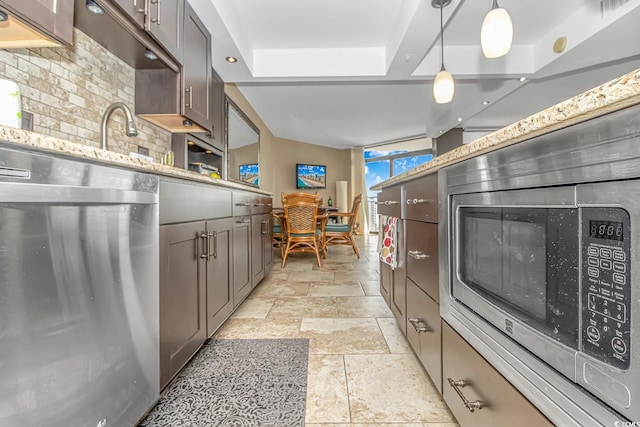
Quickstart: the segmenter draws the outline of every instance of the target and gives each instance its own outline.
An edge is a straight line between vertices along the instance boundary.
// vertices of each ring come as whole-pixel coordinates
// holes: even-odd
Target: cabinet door
[[[112,0],[122,11],[130,17],[132,21],[140,28],[144,28],[145,20],[145,4],[147,0]]]
[[[390,266],[380,261],[380,291],[382,296],[387,303],[387,305],[390,305],[390,297],[391,287],[393,279],[393,272]]]
[[[183,114],[190,119],[206,129],[212,129],[212,118],[210,112],[210,103],[212,79],[211,74],[211,35],[187,2],[185,8],[184,31],[183,82],[184,97],[183,108]]]
[[[439,302],[438,243],[438,225],[434,223],[421,222],[412,220],[405,220],[406,230],[406,275],[410,278],[431,297],[437,302]]]
[[[232,241],[233,219],[226,218],[207,222],[206,227],[209,238],[209,258],[207,262],[207,336],[211,336],[222,324],[233,311],[233,288],[231,280],[232,263]]]
[[[443,397],[461,426],[485,426],[489,427],[513,425],[515,419],[519,425],[527,426],[548,426],[552,425],[546,418],[472,347],[446,323],[442,322]],[[482,409],[476,409],[472,412],[466,407],[461,398],[450,384],[449,380],[458,381],[459,390],[466,399],[471,402],[479,401],[483,405]]]
[[[250,217],[234,217],[233,236],[233,278],[234,300],[234,306],[239,305],[250,292],[252,288],[251,283],[251,222]]]
[[[398,240],[396,249],[397,251],[397,262],[396,269],[392,271],[393,277],[390,287],[389,305],[395,317],[402,332],[406,334],[407,325],[406,320],[406,267],[404,221],[398,220]]]
[[[256,287],[260,281],[264,278],[265,271],[264,237],[266,233],[264,219],[265,221],[265,215],[261,214],[259,215],[252,215],[252,249],[251,253],[252,265],[252,287]]]
[[[16,16],[58,42],[70,46],[73,44],[73,32],[74,0],[0,0],[0,8]]]
[[[225,115],[224,111],[225,107],[224,90],[224,82],[212,68],[212,75],[211,106],[212,128],[211,136],[215,141],[215,145],[223,149],[224,140],[223,142],[225,124]]]
[[[271,213],[265,214],[263,220],[265,229],[265,233],[263,235],[264,253],[265,271],[265,275],[273,262],[273,247],[272,243],[273,231],[273,218]],[[269,202],[271,201],[269,198]]]
[[[146,26],[147,30],[178,63],[182,65],[183,59],[183,23],[185,0],[148,0],[149,4]]]
[[[441,321],[439,307],[437,303],[432,299],[410,279],[407,279],[407,308],[406,312],[407,318],[407,328],[406,335],[409,342],[414,349],[420,361],[428,373],[439,392],[442,394]]]
[[[205,258],[201,258],[205,251],[203,234],[206,229],[203,221],[181,224],[160,226],[160,384],[163,389],[197,351],[206,339],[206,275]]]

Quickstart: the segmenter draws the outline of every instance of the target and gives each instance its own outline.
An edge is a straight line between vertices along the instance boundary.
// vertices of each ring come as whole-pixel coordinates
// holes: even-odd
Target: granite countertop
[[[444,154],[435,158],[429,162],[370,187],[373,190],[378,190],[433,173],[443,167],[513,144],[615,111],[640,103],[640,68],[595,88],[553,106]]]
[[[80,160],[87,160],[113,166],[124,167],[159,175],[183,179],[221,186],[232,189],[243,190],[272,196],[272,193],[238,183],[209,177],[192,171],[138,159],[125,155],[44,135],[16,128],[0,125],[0,142],[5,144],[9,148],[19,148],[34,149],[41,152],[48,152],[52,154],[60,154],[73,157]]]

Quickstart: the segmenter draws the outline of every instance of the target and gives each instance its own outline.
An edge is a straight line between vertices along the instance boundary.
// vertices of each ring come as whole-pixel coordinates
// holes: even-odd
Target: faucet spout
[[[106,109],[103,115],[101,125],[101,146],[103,150],[107,150],[107,124],[113,112],[117,109],[121,109],[125,115],[126,123],[126,135],[129,137],[134,137],[138,135],[137,127],[134,120],[134,117],[129,107],[125,104],[121,102],[115,102]]]

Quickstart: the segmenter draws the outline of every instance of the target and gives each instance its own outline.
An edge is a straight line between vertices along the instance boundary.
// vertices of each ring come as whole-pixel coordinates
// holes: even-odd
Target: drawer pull
[[[386,206],[399,204],[400,203],[399,201],[387,200],[388,201],[378,202],[376,203],[379,205],[384,205]]]
[[[419,251],[408,251],[408,254],[415,259],[418,260],[426,259],[431,257],[431,255],[425,254]]]
[[[246,224],[250,222],[250,220],[249,219],[246,219],[242,220],[237,220],[236,223],[241,224]]]
[[[247,207],[251,206],[251,203],[246,203],[246,202],[244,203],[237,203],[234,205],[242,207]]]
[[[409,318],[408,320],[417,332],[420,333],[431,332],[431,328],[430,330],[423,321],[417,318]]]
[[[470,401],[465,397],[460,389],[464,387],[469,384],[464,380],[457,380],[455,381],[450,378],[448,378],[449,385],[453,388],[463,402],[465,406],[469,411],[473,413],[476,409],[479,410],[486,406],[484,403],[478,400],[474,401]]]
[[[424,204],[431,203],[434,201],[431,199],[419,199],[413,198],[415,199],[408,199],[407,201],[407,205],[411,205],[411,204],[415,205],[418,204]]]

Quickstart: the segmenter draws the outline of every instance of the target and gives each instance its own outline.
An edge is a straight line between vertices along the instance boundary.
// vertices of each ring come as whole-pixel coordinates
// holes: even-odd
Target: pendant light
[[[440,9],[440,19],[441,29],[440,33],[441,45],[441,71],[436,75],[433,86],[433,95],[437,104],[442,104],[451,102],[453,98],[455,87],[453,76],[445,69],[444,62],[444,46],[443,35],[444,31],[443,26],[443,8],[450,4],[451,0],[432,0],[432,7]]]
[[[506,55],[509,51],[512,43],[513,33],[513,25],[510,16],[507,11],[498,5],[497,0],[493,0],[492,7],[485,17],[482,24],[481,31],[481,45],[483,53],[486,58],[497,58]]]

